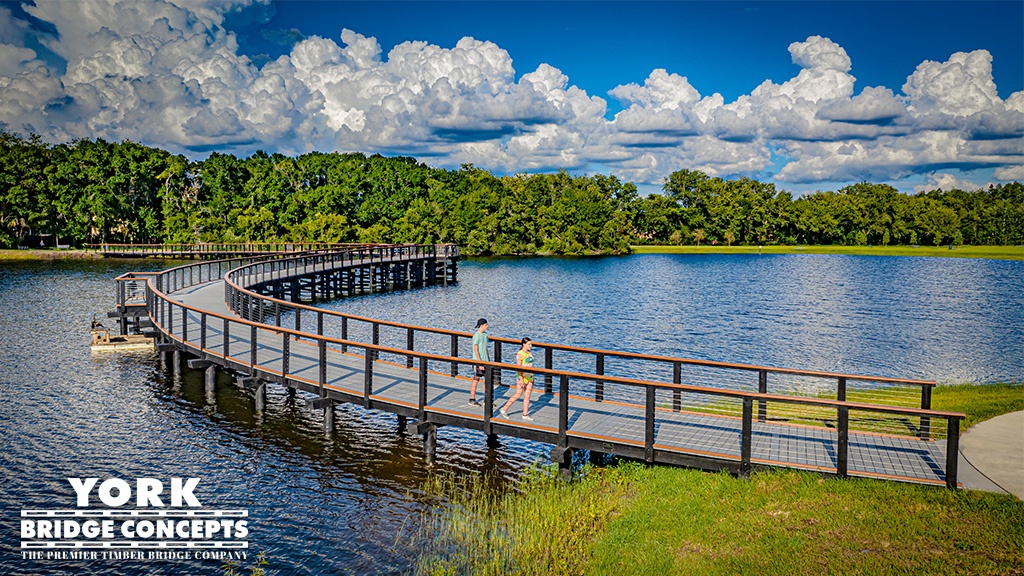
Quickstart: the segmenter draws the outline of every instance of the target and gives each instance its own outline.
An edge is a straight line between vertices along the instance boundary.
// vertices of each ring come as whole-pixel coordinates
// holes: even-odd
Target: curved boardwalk
[[[515,370],[499,361],[512,340],[492,338],[496,346],[482,390],[483,407],[467,405],[470,363],[467,348],[458,349],[472,334],[413,326],[328,312],[301,302],[454,281],[457,248],[451,246],[349,248],[291,259],[278,257],[192,264],[152,275],[129,274],[118,279],[119,283],[145,281],[145,310],[162,342],[160,349],[189,353],[192,367],[234,371],[245,385],[256,390],[256,410],[265,406],[265,385],[272,382],[302,392],[311,406],[324,409],[326,426],[334,427],[333,404],[347,401],[414,419],[414,431],[423,435],[426,454],[432,456],[438,426],[452,425],[553,444],[552,459],[568,472],[573,450],[584,449],[661,463],[746,473],[755,466],[775,466],[815,470],[828,474],[884,478],[956,487],[957,430],[964,415],[930,410],[931,382],[824,373],[574,348],[535,342],[535,357],[543,359],[543,367],[532,368],[537,378],[530,409],[534,422],[520,420],[518,403],[510,419],[502,418],[496,410],[513,391],[498,381],[514,382]],[[683,370],[749,376],[750,386],[730,388],[685,384]],[[770,392],[770,382],[799,378],[829,383],[826,391],[800,396]],[[636,376],[672,369],[672,380]],[[373,337],[358,339],[348,337],[359,324]],[[405,347],[383,345],[382,340],[401,340],[405,336]],[[614,360],[621,365],[616,375],[604,368]],[[595,369],[580,371],[580,357]]]

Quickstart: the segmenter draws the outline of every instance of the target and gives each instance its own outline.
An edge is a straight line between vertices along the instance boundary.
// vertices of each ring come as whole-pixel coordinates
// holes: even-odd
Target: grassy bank
[[[38,250],[40,249],[14,250],[7,249],[5,250],[0,250],[0,262],[5,261],[51,260],[70,259],[98,259],[103,257],[99,253],[82,250]]]
[[[670,254],[797,254],[803,253],[816,254],[833,254],[883,256],[910,256],[933,257],[977,258],[1024,260],[1024,246],[955,246],[951,249],[947,246],[936,247],[932,246],[890,246],[886,247],[874,246],[833,246],[829,245],[811,246],[720,246],[632,246],[633,252],[641,254],[649,253]]]
[[[442,479],[427,489],[453,503],[423,525],[420,574],[631,574],[641,575],[684,574],[1024,574],[1024,503],[1012,496],[863,479],[827,479],[816,474],[793,471],[767,471],[753,474],[749,480],[685,469],[622,463],[606,468],[585,468],[582,477],[566,485],[537,470],[527,473],[520,489],[495,493],[476,478]],[[932,401],[936,408],[963,411],[971,423],[1024,407],[1024,385],[939,386]]]

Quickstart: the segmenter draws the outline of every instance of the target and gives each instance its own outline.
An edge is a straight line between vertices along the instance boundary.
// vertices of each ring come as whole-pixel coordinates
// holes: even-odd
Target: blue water
[[[321,415],[289,400],[282,390],[271,387],[266,413],[254,416],[251,396],[222,377],[213,405],[205,399],[200,371],[186,371],[179,383],[160,367],[155,353],[90,354],[87,331],[92,315],[112,308],[114,277],[125,271],[159,268],[158,261],[37,263],[0,265],[0,397],[4,402],[0,420],[0,573],[127,574],[223,574],[219,562],[27,561],[21,558],[18,518],[21,510],[75,507],[67,477],[202,477],[196,496],[208,507],[248,509],[252,526],[250,558],[258,549],[268,552],[272,570],[280,574],[405,574],[416,554],[415,532],[420,513],[434,505],[418,491],[431,473],[493,471],[500,480],[513,480],[530,462],[544,458],[549,446],[512,439],[488,448],[482,433],[445,428],[439,432],[437,464],[424,463],[419,436],[398,433],[395,417],[350,406],[338,407],[335,435],[324,436]],[[802,255],[782,256],[641,256],[616,258],[479,260],[460,262],[458,285],[355,298],[328,306],[356,314],[470,332],[478,316],[490,319],[492,335],[694,358],[954,382],[1024,381],[1024,262]],[[384,335],[404,343],[404,333]]]

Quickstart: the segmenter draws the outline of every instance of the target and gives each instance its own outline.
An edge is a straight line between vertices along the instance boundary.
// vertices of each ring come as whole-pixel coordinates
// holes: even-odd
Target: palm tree
[[[727,242],[727,246],[731,246],[731,242],[735,241],[735,235],[732,230],[729,230],[724,233],[724,238]]]
[[[702,229],[696,229],[692,234],[697,246],[699,246],[701,241],[706,238],[705,231]]]

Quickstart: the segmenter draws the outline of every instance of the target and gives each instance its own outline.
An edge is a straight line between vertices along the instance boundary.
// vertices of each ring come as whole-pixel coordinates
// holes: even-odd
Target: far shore
[[[917,246],[859,246],[803,245],[727,246],[722,245],[686,246],[669,246],[635,245],[630,247],[635,254],[834,254],[868,256],[903,256],[1024,260],[1024,246]],[[102,254],[96,251],[77,249],[1,249],[0,261],[64,260],[69,259],[102,259]]]
[[[782,245],[746,246],[733,246],[715,245],[689,246],[631,246],[633,252],[639,254],[832,254],[874,256],[903,256],[998,259],[1013,260],[1024,260],[1024,246],[936,246],[856,246],[806,245],[786,246]]]

